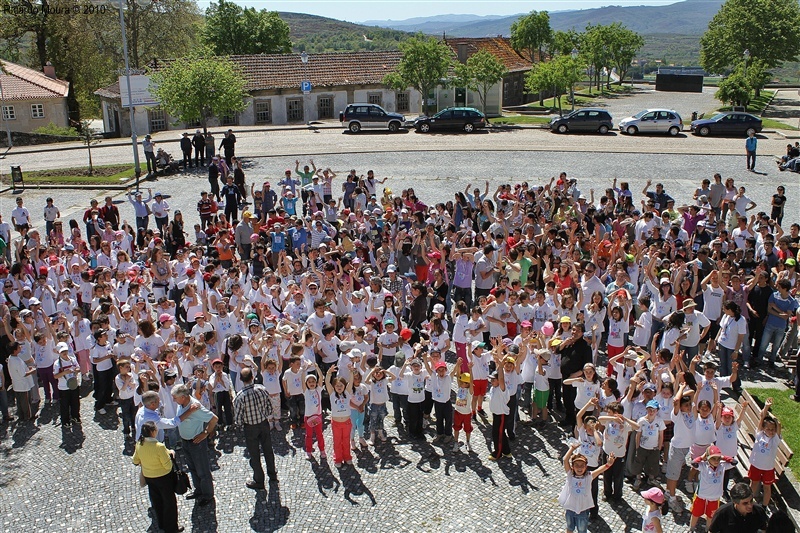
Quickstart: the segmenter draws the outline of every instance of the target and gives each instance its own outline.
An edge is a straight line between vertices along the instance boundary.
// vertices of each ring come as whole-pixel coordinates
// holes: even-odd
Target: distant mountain
[[[662,6],[610,6],[583,10],[554,12],[550,12],[551,26],[554,30],[583,30],[587,24],[608,24],[619,21],[629,28],[641,34],[659,34],[672,33],[686,35],[700,35],[707,29],[708,23],[717,12],[725,0],[685,0],[674,4]],[[499,18],[481,17],[466,21],[444,16],[415,18],[404,21],[369,21],[374,25],[437,35],[445,31],[448,35],[466,37],[478,37],[502,35],[509,36],[511,25],[520,15]]]
[[[450,24],[455,23],[461,24],[483,20],[494,20],[506,17],[501,15],[493,15],[483,16],[468,14],[446,14],[427,17],[416,17],[397,21],[391,20],[368,20],[359,23],[368,26],[376,26],[403,29],[407,26],[414,26],[420,24],[443,22]]]

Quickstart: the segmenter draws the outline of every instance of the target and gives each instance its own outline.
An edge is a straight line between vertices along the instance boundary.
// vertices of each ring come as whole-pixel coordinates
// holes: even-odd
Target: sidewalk
[[[779,89],[768,106],[767,106],[762,115],[763,117],[772,119],[794,127],[800,127],[800,90],[794,88],[789,89]]]

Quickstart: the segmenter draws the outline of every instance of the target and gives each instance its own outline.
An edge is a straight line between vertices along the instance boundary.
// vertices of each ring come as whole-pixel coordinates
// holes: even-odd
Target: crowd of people
[[[39,411],[58,403],[63,430],[77,430],[81,423],[80,388],[92,387],[97,416],[120,416],[124,438],[136,442],[135,457],[162,530],[178,531],[173,452],[178,448],[194,484],[190,498],[202,507],[215,499],[208,452],[218,434],[242,427],[254,477],[246,485],[257,491],[279,480],[271,445],[272,432],[304,432],[307,459],[326,460],[325,434],[332,434],[334,466],[352,469],[354,455],[370,445],[380,454],[388,415],[402,440],[432,439],[453,453],[475,453],[470,435],[477,428],[491,429],[490,461],[513,457],[518,429],[544,432],[562,426],[570,438],[563,462],[567,480],[557,501],[565,508],[566,530],[584,532],[598,513],[599,478],[605,501],[620,501],[626,478],[646,501],[642,531],[661,531],[661,511],[685,512],[679,481],[689,497],[692,531],[704,517],[711,531],[754,531],[765,528],[781,427],[766,401],[755,438],[748,483],[733,485],[740,410],[721,401],[739,391],[744,373],[773,372],[780,356],[796,357],[799,224],[781,228],[787,197],[779,186],[768,209],[761,210],[731,178],[704,179],[693,195],[678,202],[661,185],[648,183],[639,195],[617,180],[601,195],[580,190],[578,181],[563,174],[539,185],[523,183],[467,188],[448,201],[427,205],[409,186],[396,195],[371,170],[362,176],[352,169],[333,190],[337,173],[298,161],[279,180],[248,188],[231,142],[224,155],[210,158],[209,190],[201,193],[195,213],[174,212],[161,192],[127,191],[130,225],[110,196],[101,207],[96,200],[65,232],[59,209],[49,197],[43,210],[44,228],[36,228],[21,196],[10,214],[14,228],[0,220],[3,367],[0,406],[4,421],[12,420],[6,391],[12,391],[20,424],[35,419]],[[206,145],[198,132],[197,144],[186,138],[184,160]],[[723,496],[732,502],[717,511]],[[757,496],[763,506],[747,507]]]

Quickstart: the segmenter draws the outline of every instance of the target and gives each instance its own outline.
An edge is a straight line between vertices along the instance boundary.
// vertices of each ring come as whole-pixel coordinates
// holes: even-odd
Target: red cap
[[[734,416],[734,412],[731,408],[727,407],[723,407],[721,411],[721,415],[724,416]]]
[[[40,266],[38,270],[40,275],[47,275],[48,271],[48,267],[44,266]]]
[[[211,364],[212,364],[212,366],[216,364],[224,364],[222,360],[218,358],[216,359],[214,359]]]
[[[446,370],[447,366],[446,363],[442,361],[438,361],[434,366],[434,370],[437,370],[441,368],[445,368]]]
[[[197,312],[195,315],[195,319],[200,318],[205,318],[205,314],[202,312]]]
[[[194,276],[195,272],[196,271],[192,268],[187,268],[186,271],[187,277],[191,277]]]
[[[403,328],[400,332],[399,334],[404,340],[408,341],[413,335],[413,331],[407,328]]]

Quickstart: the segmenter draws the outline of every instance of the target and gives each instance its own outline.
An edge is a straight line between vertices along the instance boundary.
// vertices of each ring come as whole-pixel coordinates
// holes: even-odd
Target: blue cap
[[[156,197],[163,196],[162,193],[157,191],[154,196]]]
[[[655,400],[651,400],[647,402],[646,407],[646,408],[650,408],[659,409],[660,407],[659,403]]]

